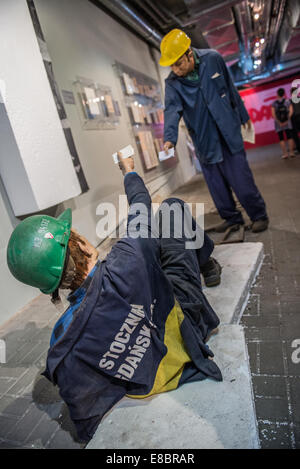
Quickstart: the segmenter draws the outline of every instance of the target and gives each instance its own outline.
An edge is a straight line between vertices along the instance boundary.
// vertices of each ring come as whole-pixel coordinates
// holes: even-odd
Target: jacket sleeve
[[[130,206],[135,203],[143,203],[147,205],[147,207],[151,207],[151,198],[147,188],[146,187],[143,180],[135,171],[125,174],[124,185],[129,205]]]
[[[178,125],[183,113],[183,108],[182,103],[178,94],[174,88],[168,84],[166,80],[165,95],[164,123],[164,142],[169,141],[175,145],[176,145],[178,138]]]
[[[153,214],[152,207],[152,200],[142,178],[137,173],[134,172],[126,174],[124,181],[124,185],[129,205],[129,209],[127,227],[127,237],[138,238],[142,251],[148,262],[159,261],[160,251],[159,234],[156,220]]]
[[[222,56],[218,53],[217,54],[217,59],[222,70],[228,87],[231,101],[233,105],[233,107],[237,107],[238,112],[240,117],[241,123],[244,124],[250,119],[250,117],[245,107],[244,103],[239,94],[234,84],[228,69],[224,60]]]

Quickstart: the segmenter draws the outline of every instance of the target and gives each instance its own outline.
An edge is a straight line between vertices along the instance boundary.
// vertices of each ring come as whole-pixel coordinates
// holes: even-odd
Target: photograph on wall
[[[84,130],[113,130],[117,128],[120,122],[120,117],[121,115],[119,103],[114,99],[111,88],[108,86],[97,83],[96,81],[89,78],[81,77],[76,77],[76,80],[73,84],[75,93],[78,100],[78,110],[81,123]]]
[[[159,160],[159,154],[163,149],[163,139],[164,117],[163,102],[160,85],[158,81],[122,63],[116,62],[114,66],[119,77],[125,104],[127,108],[133,134],[138,146],[139,154],[145,171],[149,171],[159,167],[165,170],[173,167],[179,162],[176,153],[174,158],[170,158],[165,160]]]

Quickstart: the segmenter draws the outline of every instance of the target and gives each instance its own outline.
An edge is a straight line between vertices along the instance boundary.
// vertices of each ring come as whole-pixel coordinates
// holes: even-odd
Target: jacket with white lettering
[[[221,372],[216,364],[207,357],[213,355],[195,326],[183,312],[175,300],[171,284],[161,268],[159,259],[160,251],[159,239],[125,237],[115,244],[105,261],[98,262],[90,275],[74,295],[83,294],[78,308],[73,309],[71,318],[65,312],[66,324],[60,319],[53,333],[61,332],[58,340],[53,340],[48,352],[47,365],[44,375],[54,384],[59,385],[60,395],[67,404],[80,438],[87,441],[91,438],[105,413],[125,395],[138,398],[173,389],[184,382],[204,379],[209,376],[217,380],[222,380]],[[129,173],[126,177],[124,183],[130,207],[128,221],[132,221],[136,216],[132,211],[133,203],[144,203],[147,207],[151,208],[151,199],[142,179],[135,173]],[[144,227],[150,230],[150,216]]]

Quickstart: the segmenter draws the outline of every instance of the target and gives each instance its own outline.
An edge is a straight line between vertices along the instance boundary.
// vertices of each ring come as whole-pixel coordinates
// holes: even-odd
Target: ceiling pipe
[[[266,18],[265,25],[265,30],[264,35],[266,42],[268,41],[270,32],[270,22],[269,20],[271,13],[272,2],[271,1],[267,1],[265,5],[264,17]]]
[[[132,28],[137,34],[144,38],[147,42],[151,44],[159,50],[161,41],[163,36],[146,21],[124,0],[89,0],[94,4],[99,7],[103,6],[104,8],[112,13],[122,21]]]
[[[278,64],[269,71],[266,72],[259,75],[255,75],[249,78],[235,82],[236,87],[237,86],[241,86],[246,84],[255,82],[268,77],[272,78],[278,75],[281,75],[283,71],[284,72],[295,70],[300,67],[300,59],[295,59],[284,63]]]
[[[237,81],[235,82],[235,86],[238,87],[251,83],[262,80],[263,79],[268,78],[271,76],[270,72],[266,72],[259,75],[256,75],[250,78],[244,79],[246,80]]]
[[[284,14],[276,40],[275,47],[276,47],[274,57],[276,63],[276,61],[280,62],[282,57],[285,53],[287,49],[289,43],[296,31],[293,28],[297,25],[300,15],[300,5],[298,1],[291,0],[287,0],[285,5]]]
[[[275,0],[273,6],[271,13],[273,16],[270,27],[270,39],[267,45],[266,56],[273,57],[275,53],[276,41],[277,43],[279,33],[283,18],[286,0]]]
[[[198,10],[192,14],[192,18],[188,20],[183,21],[176,15],[175,15],[170,11],[161,3],[159,7],[160,12],[154,2],[150,2],[149,0],[145,0],[146,3],[151,6],[152,9],[156,11],[156,13],[161,15],[162,11],[164,14],[164,20],[167,22],[166,16],[173,20],[177,25],[183,29],[196,23],[206,14],[213,12],[213,11],[227,7],[230,7],[244,0],[224,0],[220,2],[209,7]],[[105,3],[110,3],[109,1],[105,0]],[[101,2],[104,0],[97,0]],[[139,4],[141,2],[137,0]],[[168,19],[168,23],[170,22]]]
[[[179,27],[184,28],[185,26],[183,22],[175,15],[170,11],[161,3],[160,5],[160,9],[164,12],[164,14],[169,16]]]
[[[165,16],[162,12],[156,5],[152,0],[145,0],[145,4],[146,2],[155,12],[165,23],[165,26],[168,26],[172,21],[170,18]]]
[[[295,58],[297,59],[294,59],[284,62],[278,64],[272,68],[272,74],[277,74],[282,72],[283,71],[289,70],[294,68],[298,68],[299,70],[300,64],[300,60],[299,58]]]
[[[233,39],[235,40],[230,40],[223,43],[221,43],[217,45],[214,46],[215,51],[216,50],[221,49],[226,46],[231,44],[234,43],[238,42],[237,39]]]
[[[209,7],[205,8],[203,8],[194,12],[192,18],[186,21],[180,22],[182,23],[182,27],[186,27],[198,22],[203,16],[214,11],[227,7],[231,7],[241,2],[243,0],[224,0],[224,1],[214,4]]]
[[[222,24],[222,25],[212,28],[208,30],[206,30],[202,33],[204,37],[205,36],[208,34],[212,34],[210,33],[215,32],[227,27],[234,25],[234,19],[233,19],[230,21]]]
[[[253,64],[251,54],[249,35],[253,34],[252,33],[252,26],[250,13],[247,1],[243,1],[241,5],[237,5],[233,6],[232,10],[234,16],[236,29],[239,40],[239,44],[242,58],[241,63],[242,69],[244,74],[247,75],[251,72],[253,72]]]
[[[148,6],[148,3],[144,0],[135,0],[135,3],[137,3],[152,19],[153,20],[158,24],[160,28],[164,28],[166,27],[166,23],[162,21],[162,19],[158,17],[158,16],[154,10],[153,12],[153,6]]]

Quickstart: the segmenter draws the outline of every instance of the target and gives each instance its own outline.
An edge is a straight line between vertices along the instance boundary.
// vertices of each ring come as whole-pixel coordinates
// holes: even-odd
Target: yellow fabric
[[[185,364],[191,361],[191,359],[186,350],[180,331],[180,326],[184,318],[180,305],[176,301],[175,305],[169,314],[165,326],[165,333],[164,342],[167,348],[167,353],[162,359],[159,365],[152,390],[146,395],[128,395],[128,397],[135,398],[145,398],[152,395],[176,389],[182,374]]]
[[[159,62],[161,66],[169,66],[175,63],[189,48],[191,44],[191,39],[182,31],[178,29],[173,29],[162,39],[160,47],[161,51],[161,57]]]

